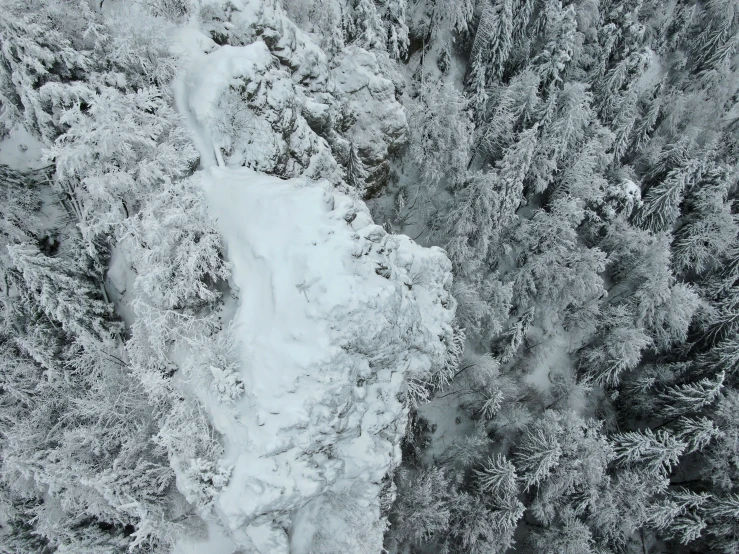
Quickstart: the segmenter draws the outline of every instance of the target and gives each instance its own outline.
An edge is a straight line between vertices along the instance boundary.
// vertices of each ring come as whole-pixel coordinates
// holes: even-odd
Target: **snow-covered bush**
[[[233,466],[225,466],[220,463],[200,458],[191,458],[182,470],[179,484],[181,491],[187,500],[196,506],[201,514],[207,515],[212,506],[215,499],[220,492],[228,483]]]
[[[214,335],[195,337],[189,341],[188,356],[182,367],[185,377],[195,392],[203,399],[204,388],[209,390],[221,404],[232,404],[244,394],[244,384],[239,372],[242,366],[242,349],[237,337],[237,331],[230,325]]]
[[[217,395],[220,402],[225,403],[232,403],[240,397],[244,391],[244,385],[237,373],[230,369],[222,369],[212,365],[210,368],[213,379],[211,383],[211,388]]]

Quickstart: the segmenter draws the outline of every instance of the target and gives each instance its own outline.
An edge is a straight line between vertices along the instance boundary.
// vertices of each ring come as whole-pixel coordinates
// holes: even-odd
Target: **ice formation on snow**
[[[246,169],[212,167],[203,171],[207,201],[223,237],[233,269],[232,286],[239,298],[230,330],[237,337],[242,361],[237,371],[243,390],[235,401],[223,402],[218,387],[196,391],[226,445],[224,467],[233,467],[228,484],[215,499],[214,511],[237,543],[262,553],[305,552],[327,540],[337,552],[380,552],[383,529],[378,498],[387,474],[400,463],[400,443],[407,422],[406,379],[440,368],[451,340],[455,303],[451,293],[451,265],[442,249],[421,247],[405,236],[389,234],[373,223],[364,203],[335,189],[330,183],[299,178],[285,181]],[[352,532],[335,532],[344,526]]]

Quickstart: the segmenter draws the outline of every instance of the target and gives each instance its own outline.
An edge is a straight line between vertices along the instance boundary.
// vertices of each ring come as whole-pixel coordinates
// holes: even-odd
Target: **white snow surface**
[[[233,268],[232,287],[240,297],[232,325],[240,344],[243,363],[239,374],[246,392],[232,405],[220,404],[210,393],[196,390],[226,446],[225,464],[234,466],[229,483],[216,498],[214,511],[236,543],[247,550],[267,554],[310,552],[320,541],[332,541],[336,552],[380,552],[383,530],[378,499],[384,477],[400,463],[400,442],[406,425],[405,378],[432,370],[442,364],[452,333],[455,302],[450,293],[452,266],[441,248],[421,248],[406,236],[390,235],[373,223],[364,203],[336,190],[327,182],[298,178],[285,181],[244,168],[211,167],[203,171],[207,202],[225,242]],[[327,528],[352,530],[338,533],[322,532]]]
[[[0,141],[0,164],[7,165],[19,171],[26,171],[40,168],[43,164],[41,160],[43,146],[36,137],[35,137],[24,128],[19,126],[11,131],[9,135]]]

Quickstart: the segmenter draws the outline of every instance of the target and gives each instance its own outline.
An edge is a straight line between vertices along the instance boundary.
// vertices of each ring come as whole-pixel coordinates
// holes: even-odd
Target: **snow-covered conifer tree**
[[[538,126],[534,125],[533,127],[521,132],[514,143],[507,149],[501,161],[496,164],[497,186],[500,196],[500,201],[498,217],[502,224],[509,224],[523,199],[522,195],[524,186],[524,180],[531,164],[538,138]]]
[[[446,179],[451,183],[460,183],[464,178],[469,159],[473,130],[473,124],[468,112],[465,97],[450,83],[434,84],[427,82],[418,102],[411,113],[411,130],[414,137],[411,146],[411,153],[420,170],[422,177],[428,182],[428,186],[433,186]]]
[[[570,5],[565,8],[560,5],[556,6],[546,23],[546,44],[540,53],[532,60],[532,64],[540,76],[544,85],[560,85],[563,81],[563,74],[569,63],[576,54],[577,36],[576,38],[577,25],[574,5]]]
[[[614,446],[617,460],[621,463],[643,467],[651,473],[657,474],[670,471],[678,462],[686,447],[685,443],[677,439],[669,433],[663,430],[659,430],[655,433],[650,428],[643,431],[631,431],[614,435]]]
[[[346,181],[349,186],[358,191],[363,190],[365,173],[362,163],[357,154],[354,144],[350,142],[349,154],[346,167]]]
[[[398,60],[402,60],[406,58],[408,52],[409,40],[409,30],[407,22],[407,0],[400,0],[392,2],[386,2],[383,15],[383,19],[387,28],[387,50],[394,59]]]
[[[448,529],[450,516],[449,499],[452,486],[443,470],[438,468],[432,468],[415,476],[401,472],[399,476],[398,498],[393,509],[394,513],[391,517],[392,526],[391,537],[399,546],[410,540],[420,541],[427,540],[437,534],[443,533]]]
[[[53,139],[58,133],[53,116],[48,111],[47,104],[58,98],[56,85],[85,70],[92,63],[89,57],[97,39],[101,39],[100,20],[87,2],[75,0],[73,9],[67,4],[53,0],[49,2],[38,1],[26,2],[10,0],[4,3],[0,23],[0,60],[0,103],[3,107],[3,116],[0,121],[7,133],[14,124],[21,123],[48,139]]]
[[[488,96],[486,88],[486,69],[482,59],[482,53],[479,51],[472,63],[469,78],[468,92],[469,98],[469,103],[473,111],[475,123],[477,127],[486,119],[487,113]]]
[[[471,59],[476,60],[479,55],[485,66],[487,74],[490,79],[500,79],[503,73],[504,66],[512,47],[513,21],[513,0],[487,0],[485,4],[475,36],[471,52]]]
[[[485,173],[477,172],[467,178],[461,190],[456,193],[457,199],[454,207],[447,216],[445,223],[445,230],[451,236],[447,249],[453,262],[465,273],[469,273],[483,262],[493,252],[499,247],[498,242],[500,238],[500,193],[497,189],[498,181],[496,172]]]
[[[612,386],[618,384],[620,377],[624,372],[635,368],[641,360],[643,351],[652,344],[652,340],[641,327],[635,325],[633,315],[626,305],[618,305],[609,307],[604,312],[599,326],[597,339],[580,351],[578,365],[584,371],[593,376],[596,380]]]
[[[550,212],[538,210],[531,219],[522,221],[516,232],[516,241],[523,249],[519,265],[515,273],[514,295],[519,305],[531,306],[538,303],[545,308],[546,317],[563,317],[567,308],[582,307],[603,297],[603,283],[598,274],[605,268],[606,256],[599,248],[589,248],[578,243],[575,227],[584,217],[582,204],[571,198],[564,198],[553,203]]]
[[[594,116],[590,107],[591,95],[586,91],[586,87],[579,83],[574,85],[567,83],[557,95],[554,113],[549,124],[544,127],[541,137],[537,145],[536,153],[532,162],[529,179],[534,192],[543,192],[550,184],[554,175],[561,167],[563,159],[574,150],[578,149],[584,138],[586,129],[591,123]]]
[[[655,186],[648,189],[644,199],[644,204],[637,216],[637,221],[646,228],[655,231],[667,230],[674,224],[680,213],[679,206],[682,201],[684,193],[696,183],[702,173],[702,167],[694,162],[685,166],[672,170],[662,182]]]
[[[26,243],[9,247],[10,257],[15,267],[22,275],[24,286],[22,294],[35,308],[62,326],[64,330],[85,341],[92,342],[105,342],[110,340],[110,325],[104,322],[112,317],[112,307],[103,301],[100,289],[87,281],[70,263],[62,259],[46,256],[34,245]]]
[[[368,49],[385,49],[387,41],[387,33],[375,4],[374,0],[358,0],[354,9],[355,23],[357,30],[357,39],[360,45]]]
[[[715,264],[721,254],[726,251],[735,239],[739,230],[736,220],[736,216],[731,213],[731,206],[728,200],[728,191],[731,185],[731,180],[727,168],[716,168],[707,170],[691,192],[686,195],[684,210],[685,216],[679,224],[672,247],[673,251],[673,262],[679,272],[683,272],[691,270],[700,273]]]
[[[185,176],[196,159],[196,153],[179,124],[179,118],[157,89],[149,88],[125,94],[111,87],[105,87],[102,92],[86,99],[88,107],[84,112],[78,103],[68,107],[62,114],[68,130],[58,138],[49,154],[56,167],[55,179],[66,205],[78,220],[85,239],[90,245],[98,234],[121,233],[121,223],[139,209],[143,196],[174,179]]]

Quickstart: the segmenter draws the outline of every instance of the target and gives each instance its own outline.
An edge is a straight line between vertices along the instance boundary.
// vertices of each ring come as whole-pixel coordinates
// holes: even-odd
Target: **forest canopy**
[[[345,519],[321,521],[295,552],[486,553],[596,554],[739,553],[739,221],[736,202],[739,161],[739,2],[733,0],[142,0],[0,0],[0,551],[11,553],[111,554],[121,552],[172,552],[220,527],[237,548],[251,548],[223,522],[217,501],[233,476],[223,425],[197,393],[202,387],[226,413],[253,391],[241,371],[239,338],[227,322],[236,298],[233,259],[206,199],[207,167],[250,169],[276,178],[324,181],[330,211],[340,197],[345,221],[364,241],[349,257],[377,260],[372,273],[429,306],[424,290],[437,291],[444,310],[457,310],[450,325],[435,311],[367,321],[368,336],[393,343],[386,350],[360,335],[339,346],[368,360],[366,373],[351,376],[358,390],[393,379],[382,370],[411,365],[396,396],[378,391],[379,407],[398,404],[397,418],[375,433],[396,447],[383,478],[372,478],[371,510],[326,487],[324,503]],[[278,503],[264,511],[289,544],[294,512]],[[433,269],[401,258],[407,235],[433,253],[417,257]],[[311,422],[351,419],[339,404],[310,413]],[[331,461],[336,453],[327,440],[304,455]],[[425,325],[439,334],[425,346],[416,334]],[[308,307],[313,281],[295,288]],[[345,390],[347,406],[367,394]],[[417,369],[407,353],[426,355]]]

